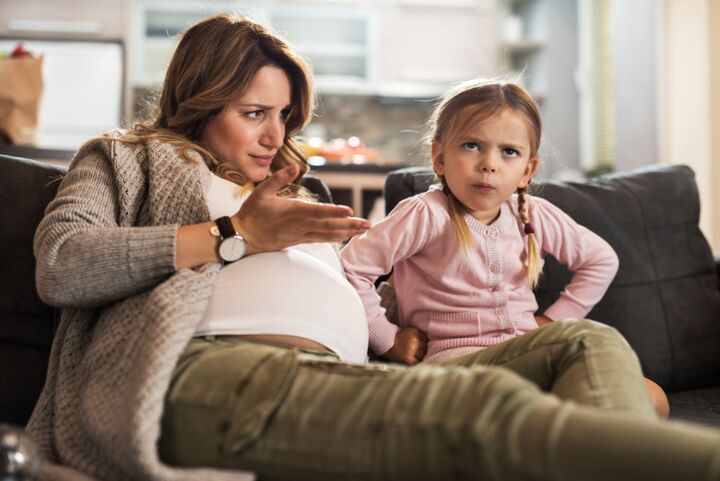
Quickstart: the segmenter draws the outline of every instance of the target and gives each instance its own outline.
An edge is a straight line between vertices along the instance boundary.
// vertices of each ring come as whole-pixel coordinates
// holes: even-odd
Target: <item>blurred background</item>
[[[83,141],[115,126],[124,126],[143,115],[143,108],[161,85],[164,71],[179,34],[191,24],[217,11],[237,10],[269,26],[290,41],[312,64],[318,90],[318,106],[313,120],[303,134],[313,170],[330,184],[337,201],[352,205],[363,216],[381,216],[382,206],[377,203],[386,172],[402,166],[427,164],[428,157],[422,142],[425,121],[438,96],[454,83],[476,77],[507,77],[523,82],[538,99],[544,114],[543,165],[540,176],[545,179],[575,179],[657,163],[688,163],[697,173],[703,209],[701,224],[716,251],[720,249],[720,145],[720,98],[716,90],[720,73],[720,0],[267,0],[263,1],[123,0],[4,0],[0,5],[0,51],[8,53],[21,41],[29,51],[44,55],[44,90],[38,129],[33,142],[24,146],[0,146],[0,150],[55,162],[67,162]]]

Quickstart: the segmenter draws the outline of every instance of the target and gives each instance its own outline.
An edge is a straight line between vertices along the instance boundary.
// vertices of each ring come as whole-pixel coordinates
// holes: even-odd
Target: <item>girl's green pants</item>
[[[192,339],[177,365],[166,400],[159,450],[165,463],[183,466],[205,466],[256,471],[259,480],[363,480],[466,480],[669,481],[720,480],[720,431],[656,419],[636,356],[617,330],[591,321],[555,322],[512,340],[442,364],[412,367],[375,363],[364,365],[345,364],[331,355],[247,341],[236,337]]]

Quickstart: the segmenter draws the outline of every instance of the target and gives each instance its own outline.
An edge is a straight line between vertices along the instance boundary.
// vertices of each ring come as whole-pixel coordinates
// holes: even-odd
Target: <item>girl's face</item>
[[[263,181],[268,175],[273,158],[284,143],[285,135],[285,124],[291,101],[291,87],[289,78],[283,70],[274,66],[265,66],[259,70],[243,95],[229,104],[218,114],[211,119],[204,128],[201,140],[217,158],[221,162],[228,163],[253,182]]]
[[[437,174],[444,176],[448,187],[453,194],[467,209],[472,216],[486,224],[493,222],[499,214],[500,207],[518,188],[527,186],[538,165],[537,156],[530,157],[530,143],[528,126],[523,116],[506,108],[498,115],[477,125],[441,146],[433,141],[432,148],[433,165]],[[460,118],[467,118],[469,106],[460,112]]]

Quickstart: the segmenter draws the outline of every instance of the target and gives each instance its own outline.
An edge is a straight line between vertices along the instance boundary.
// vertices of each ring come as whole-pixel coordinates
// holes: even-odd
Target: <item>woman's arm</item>
[[[554,205],[543,199],[532,198],[534,216],[530,219],[537,219],[538,231],[543,251],[552,255],[560,262],[567,266],[573,274],[572,278],[555,302],[544,312],[545,316],[555,320],[585,317],[595,304],[600,301],[616,274],[619,264],[617,255],[608,243],[590,230],[580,225]]]
[[[56,197],[49,205],[35,233],[34,250],[36,261],[36,283],[39,295],[44,302],[58,307],[92,307],[121,299],[142,291],[166,278],[174,272],[176,225],[149,227],[120,227],[117,220],[120,207],[118,187],[109,161],[100,149],[91,149],[78,159],[63,180]]]
[[[135,227],[122,227],[118,225],[119,194],[116,180],[107,155],[99,149],[91,149],[77,161],[65,177],[56,197],[50,204],[35,234],[36,282],[40,297],[48,304],[61,307],[91,307],[119,300],[152,287],[182,267],[194,267],[219,260],[217,249],[218,240],[209,233],[212,222],[183,226],[171,225]],[[250,253],[279,249],[303,242],[341,240],[365,229],[367,221],[350,217],[352,212],[348,207],[305,203],[301,201],[277,197],[276,193],[297,175],[297,167],[281,171],[254,192],[233,219],[239,233],[247,238]]]

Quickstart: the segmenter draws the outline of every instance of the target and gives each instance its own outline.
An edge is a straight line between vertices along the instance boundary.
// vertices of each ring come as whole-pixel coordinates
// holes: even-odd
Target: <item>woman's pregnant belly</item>
[[[255,254],[222,268],[202,321],[195,335],[268,335],[300,337],[319,343],[336,353],[343,360],[349,362],[365,362],[368,340],[367,324],[363,306],[355,290],[346,280],[334,250],[329,244],[306,244],[281,251]]]

